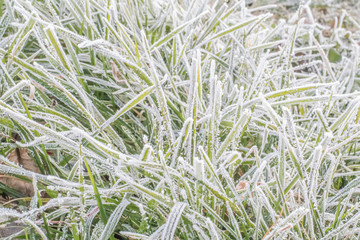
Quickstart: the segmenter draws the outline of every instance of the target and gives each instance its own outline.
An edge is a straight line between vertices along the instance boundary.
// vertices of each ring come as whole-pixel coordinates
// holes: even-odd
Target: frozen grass
[[[24,229],[10,237],[33,239],[262,239],[358,239],[360,232],[359,190],[360,132],[359,56],[360,22],[358,16],[352,16],[345,11],[334,22],[334,27],[326,38],[323,31],[327,29],[312,16],[312,1],[304,2],[288,21],[277,20],[269,13],[276,10],[276,5],[246,7],[245,1],[233,1],[229,6],[217,1],[165,0],[82,0],[45,0],[41,1],[5,0],[1,9],[0,26],[0,59],[1,86],[0,105],[1,159],[0,172],[33,182],[35,197],[27,198],[15,190],[3,185],[1,191],[19,204],[0,207],[1,225],[16,221],[24,223]],[[17,147],[27,148],[42,173],[33,173],[7,160],[6,156]]]

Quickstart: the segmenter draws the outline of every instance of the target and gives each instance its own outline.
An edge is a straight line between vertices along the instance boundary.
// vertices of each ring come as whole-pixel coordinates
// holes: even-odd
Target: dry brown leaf
[[[242,181],[241,181],[237,184],[236,189],[238,191],[243,190],[247,187],[246,186],[250,184],[249,181],[244,180]],[[257,182],[257,186],[259,186],[262,184],[259,182]]]
[[[32,83],[39,91],[44,92],[46,91],[46,88],[45,88],[41,85],[35,81],[32,81]]]
[[[29,99],[32,100],[34,99],[35,89],[36,88],[32,85],[30,85],[30,88]]]
[[[120,79],[120,73],[116,65],[113,61],[110,61],[111,69],[112,67],[112,72],[114,79],[118,82],[122,82]]]
[[[248,184],[248,181],[241,181],[237,184],[236,189],[237,190],[239,190],[237,191],[245,189],[247,184]]]
[[[27,149],[21,148],[17,148],[8,155],[8,159],[12,162],[19,164],[21,166],[25,169],[36,173],[40,173],[40,171],[33,160],[29,155]],[[0,182],[11,188],[12,188],[23,194],[27,196],[32,196],[34,195],[34,191],[32,183],[19,179],[14,176],[12,176],[5,174],[0,174]]]

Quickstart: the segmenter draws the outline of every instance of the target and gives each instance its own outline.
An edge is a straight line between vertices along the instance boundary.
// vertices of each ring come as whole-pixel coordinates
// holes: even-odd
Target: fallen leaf
[[[118,82],[122,82],[120,79],[120,74],[119,70],[116,65],[113,61],[110,61],[111,69],[112,67],[112,72],[114,79]]]
[[[29,99],[32,100],[34,99],[35,89],[36,88],[32,85],[30,85],[30,88]]]
[[[34,194],[33,184],[24,180],[18,178],[14,176],[12,176],[5,174],[0,174],[0,182],[11,188],[12,188],[23,194],[27,196],[33,196]],[[21,166],[25,169],[36,173],[40,173],[40,171],[33,160],[29,155],[27,149],[21,148],[17,148],[8,155],[8,158],[10,161],[20,165]]]
[[[41,85],[35,81],[32,81],[33,86],[35,86],[38,90],[42,92],[46,92],[47,91],[46,88],[45,88]]]
[[[241,181],[237,184],[236,189],[237,191],[244,190],[244,189],[247,187],[245,186],[250,184],[249,181],[244,180],[242,181]],[[259,186],[262,184],[259,182],[257,182],[257,186]]]
[[[241,181],[237,184],[236,189],[237,190],[239,190],[237,191],[245,189],[247,184],[249,184],[249,182],[247,181]]]

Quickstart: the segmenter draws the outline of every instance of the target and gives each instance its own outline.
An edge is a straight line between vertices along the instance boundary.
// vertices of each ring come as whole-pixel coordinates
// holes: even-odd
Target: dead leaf
[[[248,184],[248,181],[241,181],[237,184],[236,189],[237,191],[245,189],[247,184]]]
[[[115,63],[111,60],[110,63],[112,69],[112,73],[114,78],[117,82],[122,82],[120,79],[120,72]]]
[[[242,181],[241,181],[237,184],[236,189],[237,191],[244,190],[244,189],[247,187],[245,186],[250,184],[249,181],[244,180]],[[262,184],[259,182],[257,182],[257,186],[259,186]]]
[[[29,99],[32,100],[34,99],[35,89],[36,88],[32,85],[30,85],[30,88]]]
[[[35,81],[32,81],[32,83],[38,90],[42,92],[46,92],[48,90],[45,88],[41,85]]]
[[[17,148],[8,155],[8,159],[12,162],[16,163],[23,167],[25,169],[36,173],[40,173],[40,171],[33,160],[29,155],[27,149],[21,148]],[[27,196],[32,196],[34,195],[34,191],[32,183],[24,180],[18,179],[17,177],[8,175],[6,174],[0,174],[0,182],[11,188],[12,188],[23,194]]]
[[[304,202],[304,196],[300,193],[294,193],[294,197],[296,202],[299,203],[303,204]]]

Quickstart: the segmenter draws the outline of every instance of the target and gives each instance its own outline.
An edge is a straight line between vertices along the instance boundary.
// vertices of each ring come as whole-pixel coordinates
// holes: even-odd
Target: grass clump
[[[359,76],[359,20],[344,11],[331,27],[318,23],[312,13],[312,1],[302,3],[285,21],[274,17],[276,5],[254,5],[249,9],[244,1],[232,2],[228,5],[220,1],[174,1],[54,0],[34,1],[12,0],[2,2],[0,22],[0,73],[1,87],[0,104],[1,160],[0,171],[4,176],[18,178],[31,183],[33,196],[29,199],[20,188],[1,185],[2,195],[12,201],[3,200],[0,217],[3,227],[17,221],[23,227],[8,238],[37,239],[329,239],[359,237],[359,127],[360,111]],[[16,163],[7,157],[18,148],[25,149],[38,168],[37,173],[26,168],[17,158]]]

